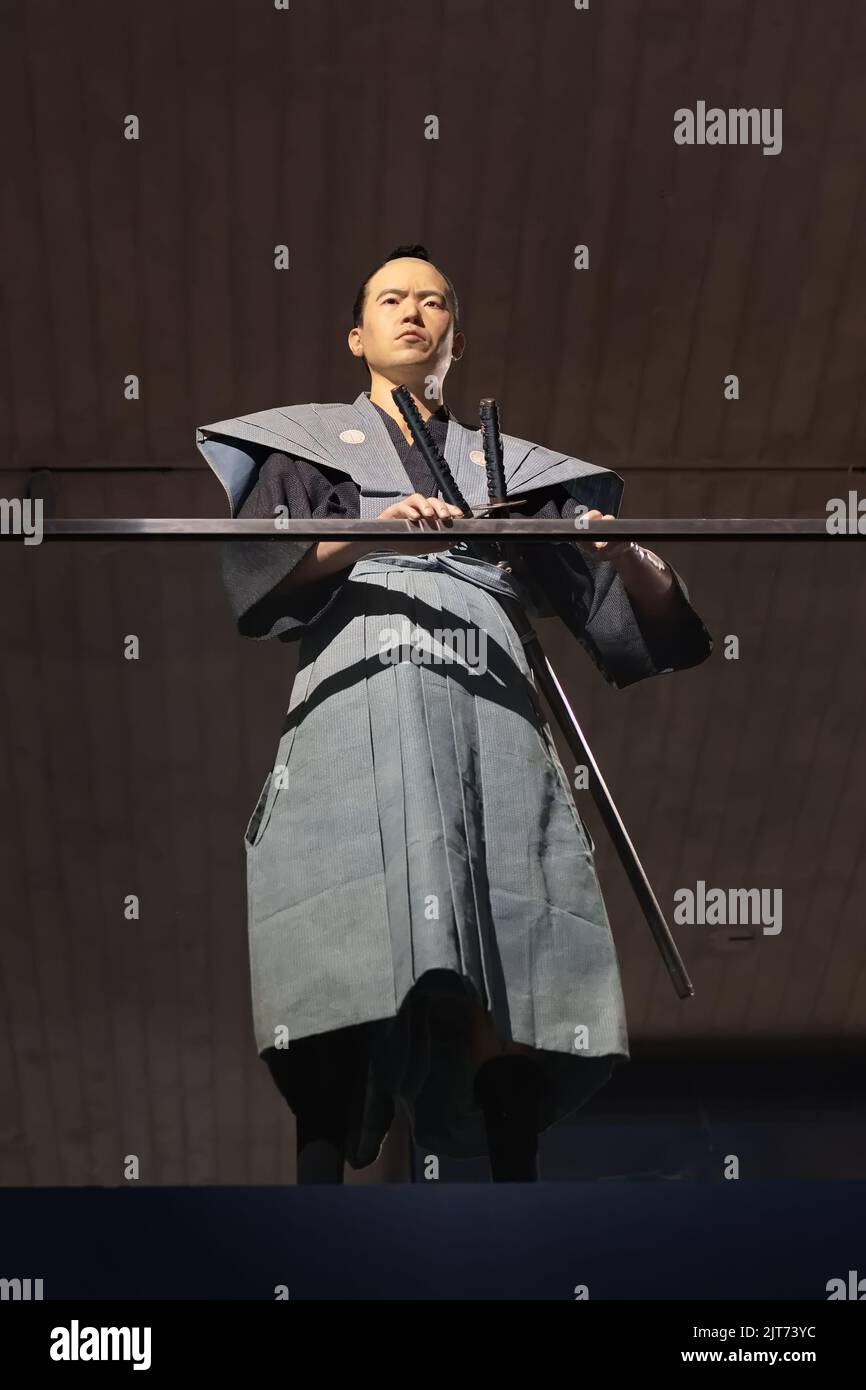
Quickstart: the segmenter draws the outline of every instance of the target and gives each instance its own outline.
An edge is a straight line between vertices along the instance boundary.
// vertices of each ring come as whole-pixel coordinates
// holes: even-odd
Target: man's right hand
[[[448,534],[453,516],[462,516],[460,509],[439,498],[426,498],[416,492],[385,509],[376,519],[383,520],[405,520],[419,530],[440,532],[433,538],[397,544],[394,549],[408,554],[419,555],[448,548],[454,543]],[[386,548],[374,541],[326,540],[312,544],[294,569],[273,588],[273,594],[287,593],[314,583],[353,565],[368,555]]]
[[[415,524],[420,531],[429,529],[446,532],[450,530],[452,518],[463,516],[460,508],[437,497],[425,497],[419,493],[415,493],[387,508],[378,515],[377,520],[405,520]],[[437,537],[408,544],[400,542],[395,548],[401,553],[420,554],[449,548],[454,542],[445,533]]]

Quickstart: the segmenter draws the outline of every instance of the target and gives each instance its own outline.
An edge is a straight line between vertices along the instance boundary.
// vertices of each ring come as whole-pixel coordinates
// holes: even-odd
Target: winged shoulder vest
[[[307,404],[276,408],[212,423],[196,430],[196,443],[226,493],[231,518],[236,517],[268,454],[275,451],[304,458],[319,467],[348,476],[359,487],[361,517],[377,516],[388,504],[414,491],[378,411],[364,391],[353,403]],[[620,504],[624,483],[617,473],[518,438],[503,434],[504,464],[508,493],[515,497],[560,483],[580,504],[616,515]],[[480,430],[469,429],[449,414],[444,454],[470,506],[481,505],[488,500]]]
[[[350,478],[359,488],[361,518],[374,517],[414,489],[380,414],[364,392],[353,403],[307,404],[284,407],[219,421],[197,429],[195,442],[224,489],[231,517],[236,518],[267,456],[275,451],[302,458],[326,472]],[[673,632],[660,634],[650,643],[636,618],[615,568],[573,542],[527,545],[524,555],[543,602],[536,606],[541,617],[556,613],[582,644],[611,686],[621,688],[650,675],[698,664],[710,654],[713,641],[689,603],[687,588],[676,570],[672,570],[681,598],[681,621]],[[515,498],[537,493],[539,506],[548,515],[574,515],[575,504],[616,516],[625,484],[615,472],[512,436],[503,435],[504,468],[508,494]],[[444,453],[467,503],[479,506],[488,500],[480,430],[469,429],[449,414]],[[438,560],[456,572],[471,571],[472,581],[504,591],[510,586],[502,570],[474,557],[450,552]],[[554,503],[540,492],[556,485],[562,489]]]

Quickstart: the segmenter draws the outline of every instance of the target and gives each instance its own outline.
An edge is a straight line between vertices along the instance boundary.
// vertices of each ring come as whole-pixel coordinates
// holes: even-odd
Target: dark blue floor
[[[7,1189],[0,1191],[3,1278],[42,1278],[44,1299],[273,1299],[276,1286],[285,1285],[290,1298],[573,1299],[584,1285],[591,1299],[828,1299],[827,1281],[863,1277],[866,1298],[866,1183],[720,1181],[553,1183],[523,1186],[438,1182],[363,1188],[243,1188]]]

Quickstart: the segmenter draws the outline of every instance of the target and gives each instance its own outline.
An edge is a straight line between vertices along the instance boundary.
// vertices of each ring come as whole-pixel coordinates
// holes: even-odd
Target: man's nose
[[[420,312],[420,301],[411,295],[407,295],[403,302],[403,307],[402,318],[406,321],[419,321],[421,317]]]

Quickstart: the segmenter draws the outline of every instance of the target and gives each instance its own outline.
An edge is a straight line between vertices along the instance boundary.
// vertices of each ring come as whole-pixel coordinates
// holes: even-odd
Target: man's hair
[[[368,283],[374,274],[390,261],[400,258],[410,257],[434,264],[425,246],[418,244],[403,244],[393,250],[369,272],[359,289],[353,305],[353,327],[359,327],[362,323]],[[444,271],[439,271],[445,280],[450,297],[455,329],[459,326],[459,309],[457,296],[452,283]]]

